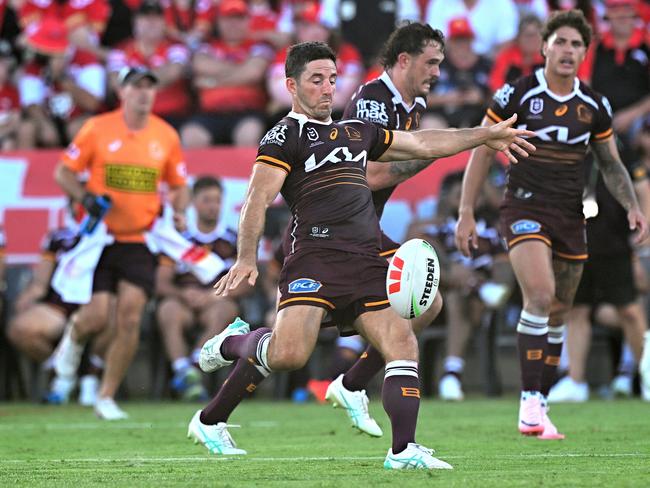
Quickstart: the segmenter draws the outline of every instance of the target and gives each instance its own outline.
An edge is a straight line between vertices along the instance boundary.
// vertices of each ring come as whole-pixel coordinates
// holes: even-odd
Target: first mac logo
[[[306,278],[300,278],[289,283],[288,288],[289,293],[315,293],[322,287],[321,283],[312,279]]]

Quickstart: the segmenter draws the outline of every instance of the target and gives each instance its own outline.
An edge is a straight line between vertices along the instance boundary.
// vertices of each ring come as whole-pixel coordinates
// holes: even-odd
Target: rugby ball
[[[390,305],[403,318],[410,319],[420,316],[428,310],[433,302],[439,286],[440,272],[439,260],[434,249],[427,241],[420,239],[411,239],[400,246],[389,265],[386,281],[386,289]]]

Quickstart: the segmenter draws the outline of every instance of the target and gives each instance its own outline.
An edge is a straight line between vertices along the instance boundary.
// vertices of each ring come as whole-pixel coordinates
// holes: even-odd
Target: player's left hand
[[[515,129],[512,127],[518,118],[516,112],[508,119],[497,124],[492,125],[488,127],[488,140],[484,143],[491,149],[502,152],[507,156],[511,163],[516,164],[518,161],[513,152],[523,157],[528,157],[530,152],[536,151],[536,147],[532,144],[524,139],[524,137],[533,137],[537,134],[531,131],[522,129]]]
[[[644,241],[648,238],[649,233],[648,222],[646,218],[639,208],[634,207],[629,210],[627,214],[629,225],[630,230],[635,231],[633,238],[633,243],[637,245]]]
[[[248,263],[238,259],[230,269],[227,274],[222,277],[214,286],[215,291],[214,294],[218,296],[228,296],[230,292],[238,288],[241,283],[246,279],[250,286],[254,286],[259,273],[257,269],[256,263]]]

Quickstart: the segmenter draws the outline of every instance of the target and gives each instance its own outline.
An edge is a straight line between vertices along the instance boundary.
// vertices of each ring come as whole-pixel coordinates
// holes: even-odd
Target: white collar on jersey
[[[323,125],[332,125],[333,121],[330,116],[329,121],[325,122],[310,118],[303,114],[298,113],[292,110],[287,115],[287,117],[294,118],[299,124],[299,137],[302,133],[302,130],[304,125],[308,122]]]
[[[194,207],[190,206],[187,212],[187,229],[190,236],[203,244],[209,244],[215,241],[224,235],[227,229],[227,227],[223,221],[220,221],[215,228],[208,232],[202,232],[198,227],[198,217]]]
[[[405,109],[409,113],[415,108],[416,104],[419,104],[426,108],[426,102],[423,97],[416,97],[412,106],[409,107],[404,101],[401,94],[386,71],[385,71],[377,78],[385,84],[393,96],[392,100],[395,105],[402,104]]]
[[[575,96],[577,96],[598,110],[598,104],[593,98],[583,93],[580,89],[580,81],[576,76],[574,79],[574,84],[573,91],[567,95],[563,96],[560,96],[554,93],[549,89],[548,84],[545,78],[543,68],[540,68],[535,71],[535,76],[538,82],[538,86],[528,91],[520,100],[520,105],[523,105],[524,102],[534,96],[544,92],[553,99],[561,103],[566,102]]]

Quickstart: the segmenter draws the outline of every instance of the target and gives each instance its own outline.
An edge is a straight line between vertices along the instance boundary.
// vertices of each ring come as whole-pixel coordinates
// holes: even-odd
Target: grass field
[[[650,487],[650,404],[634,401],[592,402],[582,405],[560,405],[553,408],[553,420],[568,435],[565,441],[543,441],[519,436],[515,430],[516,404],[514,397],[506,400],[470,400],[458,405],[423,400],[419,418],[418,441],[437,450],[437,456],[455,465],[453,471],[386,472],[381,466],[390,440],[389,424],[378,400],[371,402],[372,411],[385,431],[384,439],[371,439],[349,428],[343,412],[324,405],[253,401],[243,404],[230,420],[243,428],[230,429],[239,446],[248,450],[249,455],[241,458],[220,458],[209,454],[205,448],[193,445],[185,436],[187,424],[198,405],[124,403],[132,418],[125,422],[109,423],[96,420],[90,410],[76,406],[50,407],[27,404],[0,404],[0,486],[131,486],[185,486],[326,487],[389,486],[500,487],[521,486],[588,487]]]

